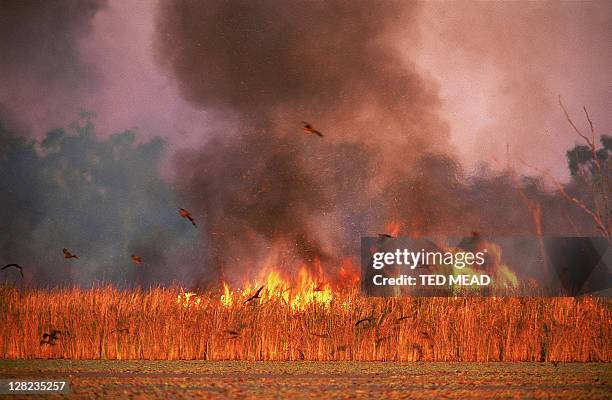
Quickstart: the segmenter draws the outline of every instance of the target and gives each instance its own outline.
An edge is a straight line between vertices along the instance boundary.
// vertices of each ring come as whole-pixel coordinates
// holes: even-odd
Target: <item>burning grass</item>
[[[366,298],[354,290],[330,291],[326,288],[311,288],[309,297],[280,285],[272,290],[264,288],[261,297],[245,303],[254,293],[253,289],[231,291],[226,285],[224,292],[193,293],[174,288],[155,288],[148,290],[120,291],[110,286],[85,290],[76,288],[72,289],[20,290],[9,287],[0,288],[0,356],[6,358],[138,359],[276,360],[491,361],[610,361],[611,303],[608,299],[587,298]],[[40,343],[43,334],[55,330],[63,332],[54,344]]]

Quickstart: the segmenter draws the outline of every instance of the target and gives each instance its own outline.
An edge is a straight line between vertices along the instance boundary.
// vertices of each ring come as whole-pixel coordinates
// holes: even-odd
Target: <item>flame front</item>
[[[359,272],[350,259],[343,260],[332,278],[325,275],[320,261],[316,259],[312,264],[300,266],[293,278],[277,269],[272,269],[263,275],[263,279],[249,283],[241,288],[232,289],[227,282],[222,282],[222,292],[219,299],[222,306],[228,308],[239,306],[249,307],[254,304],[261,304],[271,302],[279,302],[295,311],[301,311],[314,304],[328,307],[334,298],[334,290],[339,290],[356,287],[359,280]],[[196,307],[202,305],[202,299],[197,293],[182,290],[177,297],[177,303],[187,307]]]

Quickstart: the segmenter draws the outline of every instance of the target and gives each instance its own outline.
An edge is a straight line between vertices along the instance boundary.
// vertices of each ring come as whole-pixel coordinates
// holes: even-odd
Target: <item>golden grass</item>
[[[611,361],[611,300],[594,298],[367,298],[354,291],[337,292],[329,305],[313,303],[300,310],[291,309],[282,299],[244,303],[241,299],[226,307],[221,304],[219,292],[200,295],[198,304],[187,306],[177,302],[178,288],[156,288],[145,291],[120,291],[110,287],[90,289],[19,290],[8,287],[0,288],[0,358],[135,359],[280,360],[495,361]],[[54,345],[40,344],[42,334],[56,329],[66,333]],[[356,326],[356,321],[368,318]]]

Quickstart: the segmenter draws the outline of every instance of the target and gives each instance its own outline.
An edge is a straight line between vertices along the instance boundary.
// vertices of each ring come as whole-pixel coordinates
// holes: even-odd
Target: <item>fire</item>
[[[385,232],[392,236],[398,236],[400,232],[402,227],[402,223],[396,220],[391,220],[385,224]]]
[[[188,291],[184,291],[182,288],[176,300],[177,304],[183,305],[184,307],[197,306],[201,305],[202,301],[201,297],[197,293]]]
[[[230,290],[229,285],[225,282],[223,282],[223,293],[221,296],[221,302],[226,308],[232,306],[233,302],[233,297]]]
[[[287,277],[282,275],[279,271],[273,270],[266,275],[262,283],[255,282],[241,290],[223,294],[224,299],[231,298],[231,302],[226,300],[222,302],[224,305],[239,301],[244,302],[260,288],[263,287],[261,292],[259,298],[253,300],[263,303],[271,301],[279,301],[285,304],[295,311],[303,310],[308,306],[312,304],[317,304],[325,306],[329,306],[333,298],[333,294],[332,287],[322,274],[322,270],[320,267],[320,262],[316,261],[313,266],[314,272],[305,265],[302,265],[297,272],[297,276],[292,280]]]
[[[222,307],[227,308],[242,306],[248,307],[252,304],[263,304],[269,302],[279,302],[294,311],[301,311],[314,304],[325,307],[329,306],[334,298],[334,291],[357,287],[359,280],[359,271],[350,259],[342,260],[339,267],[335,270],[333,278],[327,275],[320,261],[316,258],[313,263],[300,265],[295,274],[290,274],[279,269],[270,269],[262,273],[263,278],[251,282],[240,288],[232,289],[227,282],[222,281],[222,290],[219,300]],[[185,307],[195,307],[203,305],[203,299],[196,293],[181,289],[175,301]]]

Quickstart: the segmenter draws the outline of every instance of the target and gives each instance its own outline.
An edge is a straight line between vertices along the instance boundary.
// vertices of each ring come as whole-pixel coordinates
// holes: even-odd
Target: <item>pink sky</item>
[[[397,49],[406,53],[407,68],[411,65],[438,85],[443,104],[439,112],[450,126],[453,149],[468,169],[483,161],[506,160],[506,143],[510,150],[510,156],[551,171],[559,177],[566,177],[564,152],[577,141],[557,104],[557,95],[561,95],[579,126],[585,126],[581,108],[586,105],[600,133],[610,133],[612,115],[609,111],[612,100],[612,48],[610,44],[611,8],[608,3],[457,3],[426,2],[422,11],[417,43],[413,37],[397,38]],[[177,149],[199,145],[215,125],[205,110],[197,109],[180,97],[174,79],[157,66],[152,52],[155,18],[155,3],[147,1],[124,1],[112,0],[109,6],[96,14],[93,33],[82,42],[82,56],[85,61],[95,64],[102,80],[96,87],[68,92],[53,93],[54,101],[50,104],[43,96],[29,99],[30,109],[24,117],[33,133],[39,138],[49,127],[67,125],[81,108],[97,112],[96,126],[100,136],[136,127],[142,140],[156,135],[168,139],[170,155]]]

